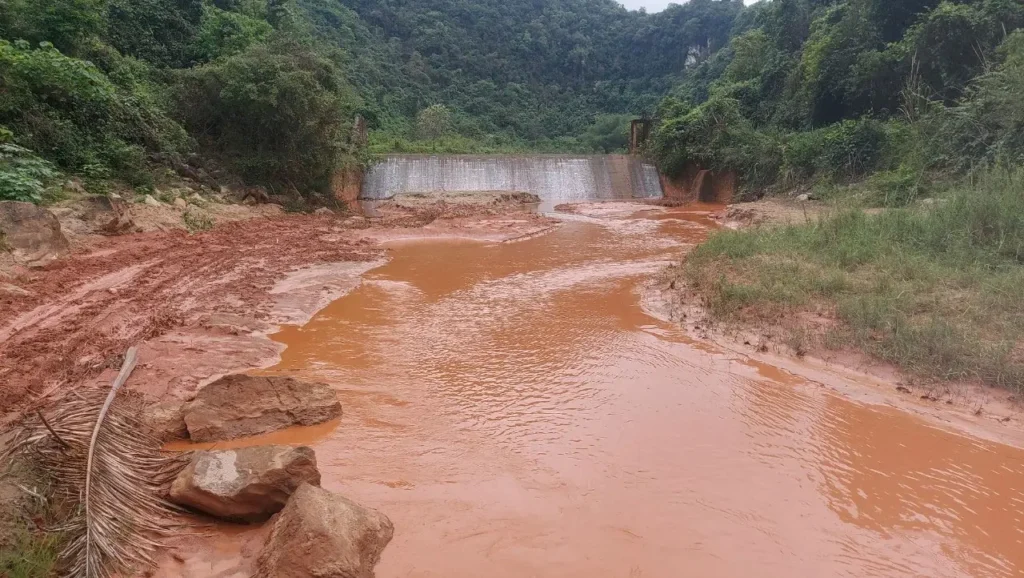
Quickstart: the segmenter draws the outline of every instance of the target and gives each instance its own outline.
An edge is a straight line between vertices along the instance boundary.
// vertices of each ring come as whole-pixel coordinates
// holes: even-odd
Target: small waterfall
[[[370,168],[364,180],[361,199],[385,199],[401,193],[448,191],[522,191],[537,194],[548,205],[566,202],[601,199],[659,198],[663,195],[657,168],[636,157],[627,155],[541,155],[521,156],[499,155],[390,155]]]

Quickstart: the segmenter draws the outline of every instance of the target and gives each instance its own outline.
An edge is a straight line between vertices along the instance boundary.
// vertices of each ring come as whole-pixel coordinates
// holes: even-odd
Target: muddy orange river
[[[288,346],[273,372],[326,381],[336,385],[346,413],[339,423],[287,432],[264,439],[313,445],[326,487],[388,514],[397,530],[377,569],[378,577],[613,577],[1024,576],[1024,451],[950,432],[895,409],[854,402],[778,368],[688,337],[682,329],[647,315],[640,305],[640,287],[655,273],[705,236],[713,225],[699,208],[573,217],[547,235],[508,244],[432,240],[392,244],[389,263],[367,274],[361,286],[325,309],[304,327],[285,329],[274,337]]]

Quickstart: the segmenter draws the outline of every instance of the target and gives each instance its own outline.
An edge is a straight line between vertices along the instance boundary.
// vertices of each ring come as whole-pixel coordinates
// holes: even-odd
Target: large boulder
[[[129,204],[117,196],[100,195],[86,198],[82,202],[81,219],[90,224],[94,232],[105,235],[119,235],[137,232],[141,230],[134,222]]]
[[[333,389],[326,384],[302,381],[287,377],[236,374],[224,377],[202,388],[184,410],[184,420],[191,440],[201,442],[224,440],[266,433],[295,425],[315,425],[341,416],[342,408]]]
[[[69,243],[63,234],[57,217],[49,211],[28,202],[8,201],[0,201],[0,248],[11,252],[16,262],[29,266],[40,266],[67,254],[70,249]]]
[[[172,501],[214,516],[231,520],[251,522],[263,521],[282,509],[295,490],[304,483],[319,486],[320,478],[314,451],[310,448],[269,445],[230,450],[200,451],[194,453],[191,461],[172,483],[169,494]]]
[[[274,522],[271,533],[257,561],[257,578],[373,578],[375,565],[379,562],[382,551],[392,539],[394,530],[392,522],[382,513],[359,505],[341,496],[310,485],[303,485],[298,488]]]

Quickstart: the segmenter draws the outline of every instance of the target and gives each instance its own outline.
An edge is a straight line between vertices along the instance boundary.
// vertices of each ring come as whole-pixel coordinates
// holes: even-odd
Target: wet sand
[[[391,243],[389,263],[365,273],[362,285],[324,309],[303,327],[287,327],[273,338],[287,346],[278,365],[265,371],[325,381],[336,386],[346,413],[339,423],[287,431],[240,443],[308,443],[315,448],[325,487],[389,514],[397,530],[377,569],[378,577],[487,577],[1014,576],[1024,575],[1024,450],[953,433],[905,412],[853,401],[778,367],[690,338],[683,329],[645,314],[639,289],[650,276],[706,235],[713,224],[704,209],[644,209],[610,205],[601,213],[576,215],[544,235],[508,244],[442,240]],[[182,576],[244,576],[244,563],[228,563],[259,530],[220,538],[217,552],[197,550],[184,557]]]

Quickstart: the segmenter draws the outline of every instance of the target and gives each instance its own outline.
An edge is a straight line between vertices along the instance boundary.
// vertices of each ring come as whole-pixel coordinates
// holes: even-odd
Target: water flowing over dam
[[[437,191],[522,191],[536,194],[547,203],[598,199],[659,198],[663,195],[657,168],[637,157],[626,155],[537,155],[521,156],[499,155],[390,155],[370,168],[364,180],[361,199],[386,199],[398,194]]]

